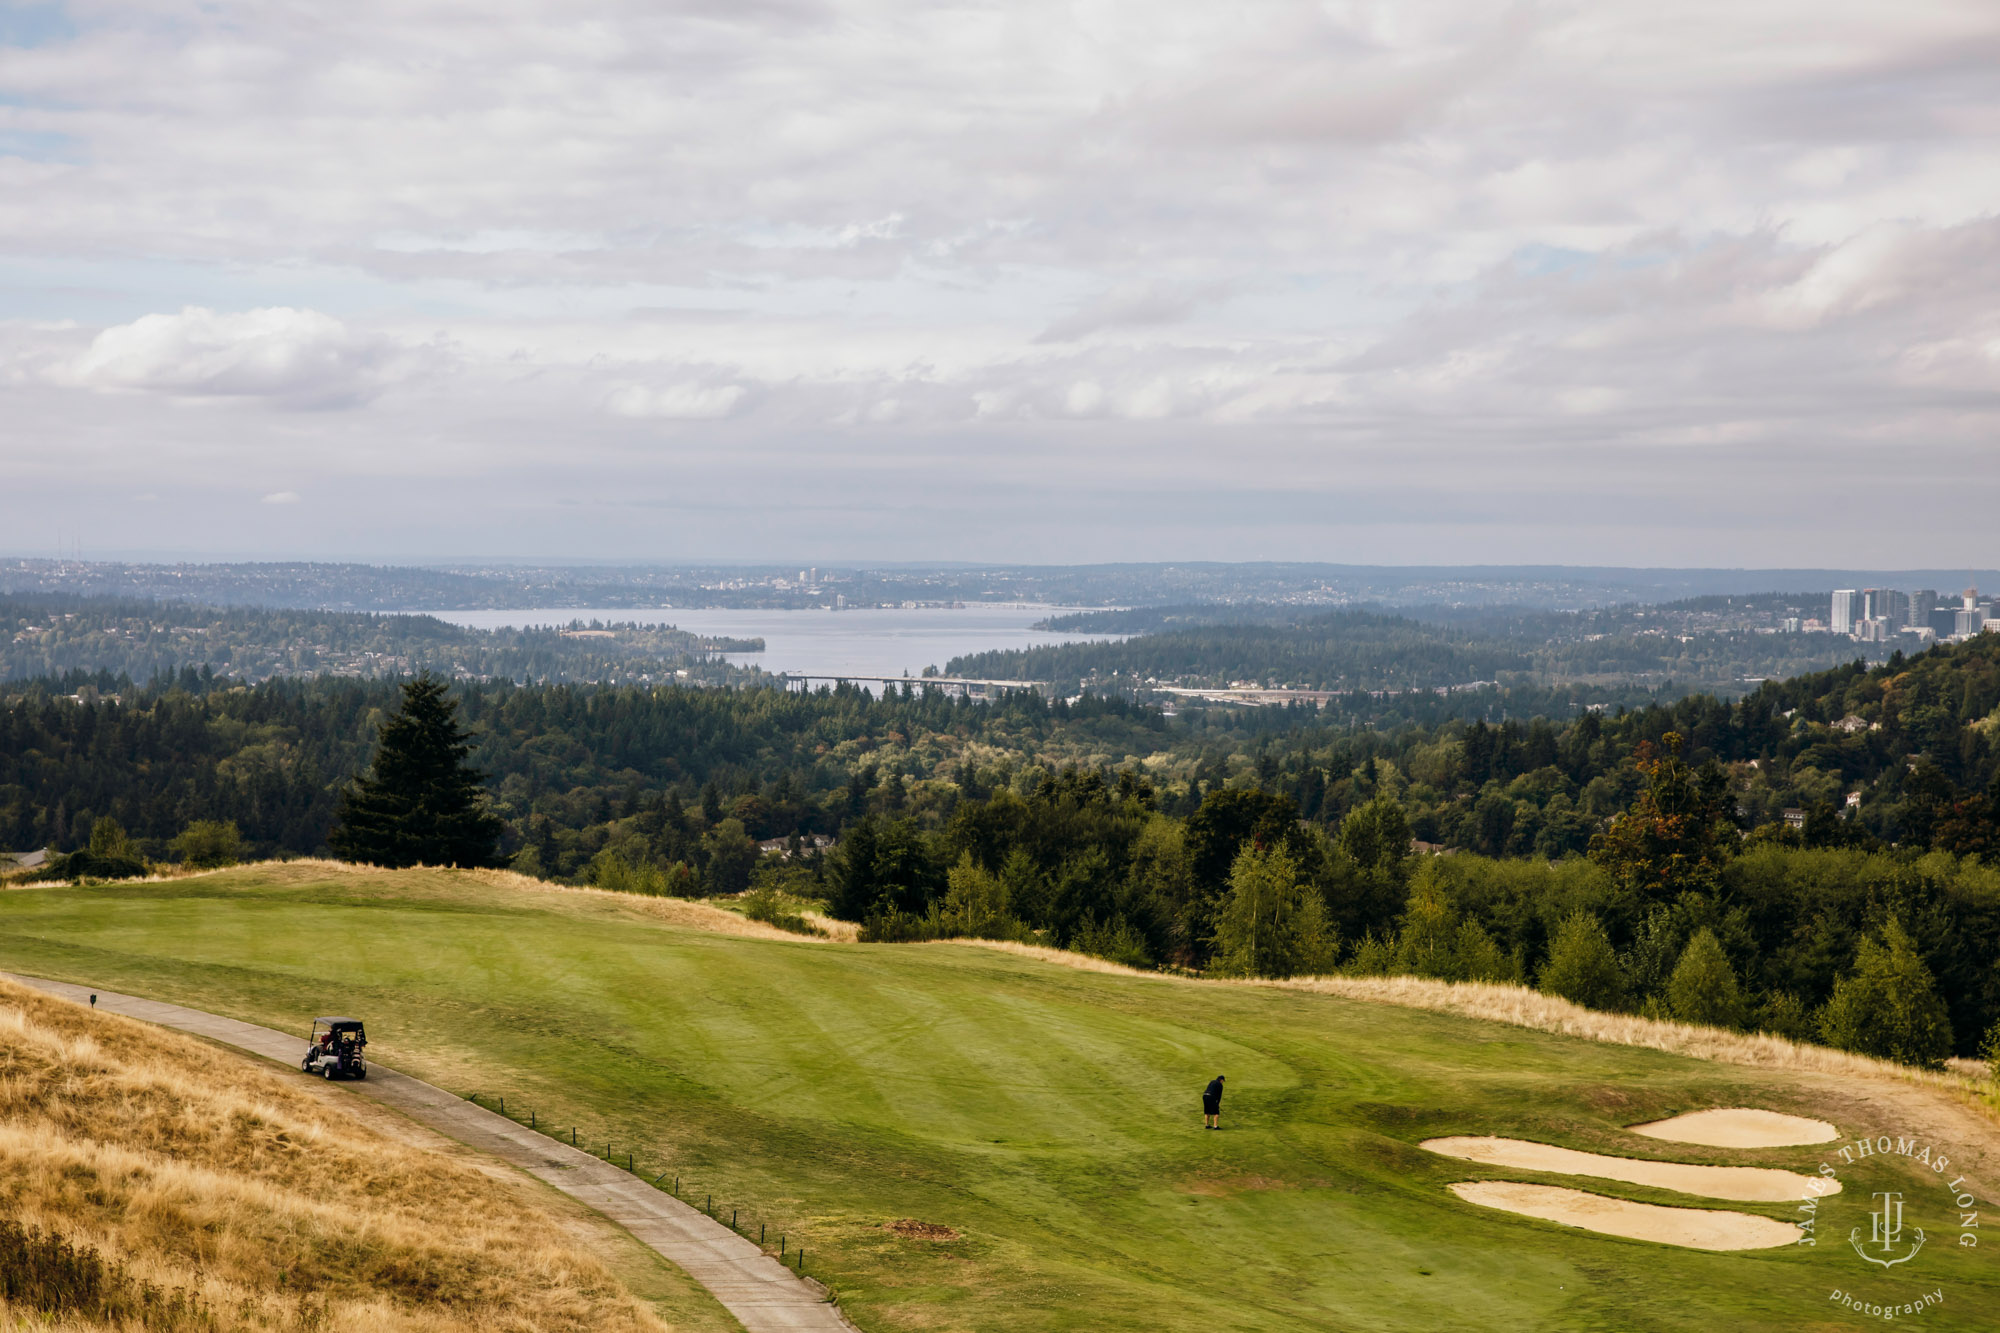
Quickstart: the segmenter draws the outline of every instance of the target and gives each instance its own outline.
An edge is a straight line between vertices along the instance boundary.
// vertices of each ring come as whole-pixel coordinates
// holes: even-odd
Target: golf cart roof
[[[321,1017],[314,1020],[315,1024],[342,1025],[353,1025],[358,1026],[362,1025],[362,1020],[349,1017]]]

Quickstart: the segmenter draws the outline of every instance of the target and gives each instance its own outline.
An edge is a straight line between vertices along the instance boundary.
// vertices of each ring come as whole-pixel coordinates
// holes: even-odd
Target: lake
[[[883,676],[920,675],[927,666],[942,670],[949,659],[967,653],[1123,636],[1052,633],[1028,628],[1033,622],[1068,611],[1098,609],[1035,605],[979,603],[957,608],[802,610],[568,608],[431,612],[439,619],[467,627],[487,629],[566,624],[574,620],[669,625],[700,634],[765,640],[765,652],[726,655],[733,664],[761,666],[765,671],[822,675]]]

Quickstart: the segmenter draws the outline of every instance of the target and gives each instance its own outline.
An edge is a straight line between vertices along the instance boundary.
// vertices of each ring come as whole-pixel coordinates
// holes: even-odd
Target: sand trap
[[[1801,1233],[1795,1225],[1762,1217],[1725,1211],[1672,1208],[1609,1198],[1558,1187],[1511,1182],[1462,1182],[1449,1186],[1456,1195],[1473,1203],[1612,1236],[1711,1251],[1729,1251],[1775,1248],[1796,1243]]]
[[[1651,1138],[1708,1146],[1734,1148],[1763,1148],[1817,1144],[1834,1141],[1840,1134],[1834,1125],[1823,1121],[1757,1109],[1731,1108],[1694,1112],[1651,1123],[1632,1126],[1630,1132]]]
[[[1450,1137],[1425,1141],[1420,1146],[1430,1151],[1457,1158],[1507,1168],[1592,1177],[1666,1189],[1711,1198],[1745,1202],[1783,1202],[1822,1197],[1838,1191],[1838,1182],[1775,1168],[1694,1165],[1607,1156],[1514,1139],[1491,1137]]]

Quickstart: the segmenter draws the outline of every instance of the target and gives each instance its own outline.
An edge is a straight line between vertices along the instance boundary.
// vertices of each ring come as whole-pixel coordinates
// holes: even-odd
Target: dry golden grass
[[[123,1268],[123,1281],[191,1295],[206,1317],[144,1322],[147,1327],[454,1333],[459,1330],[611,1330],[615,1333],[655,1333],[667,1327],[597,1260],[574,1249],[562,1225],[521,1197],[519,1185],[393,1139],[243,1057],[128,1019],[89,1010],[9,983],[0,983],[0,1218],[61,1236]],[[106,1331],[129,1325],[0,1302],[0,1325]]]

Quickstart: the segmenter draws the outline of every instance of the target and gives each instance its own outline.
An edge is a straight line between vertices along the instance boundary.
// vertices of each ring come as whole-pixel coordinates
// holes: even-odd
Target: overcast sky
[[[881,3],[876,0],[245,3],[239,0],[0,2],[0,551],[257,556],[998,560],[1296,558],[1388,563],[1991,566],[2000,538],[2000,9],[1994,0],[1602,0],[1592,3]]]

